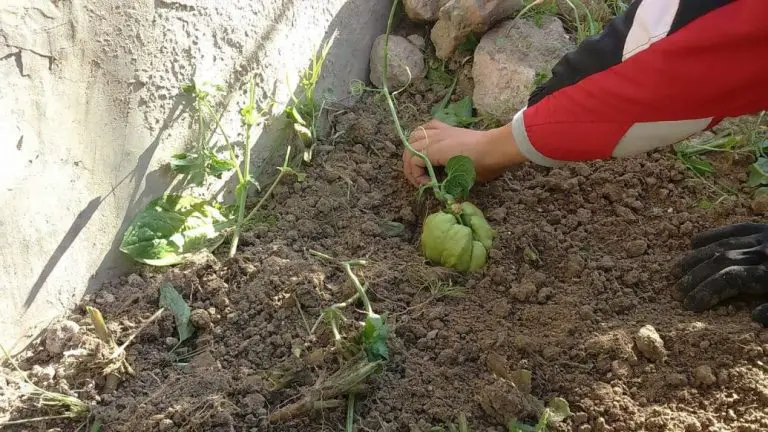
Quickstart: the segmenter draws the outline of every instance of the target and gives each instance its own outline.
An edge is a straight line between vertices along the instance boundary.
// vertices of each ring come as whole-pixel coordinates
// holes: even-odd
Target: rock
[[[209,312],[203,309],[196,309],[191,311],[190,315],[189,320],[195,327],[202,330],[212,328],[212,320],[211,316]]]
[[[505,219],[507,212],[507,210],[503,207],[498,207],[488,212],[488,219],[491,221],[497,222],[501,222]]]
[[[584,269],[586,264],[584,260],[581,256],[577,255],[570,255],[566,263],[565,274],[566,276],[571,278],[576,277],[581,275]]]
[[[396,90],[425,77],[426,71],[422,52],[404,37],[390,35],[388,50],[388,86],[391,91]],[[384,53],[385,35],[381,35],[374,41],[370,58],[370,80],[377,87],[382,88],[382,76],[384,65]]]
[[[79,331],[80,327],[76,322],[65,320],[48,329],[45,336],[45,347],[48,352],[52,354],[61,354],[67,349],[67,345],[71,339],[73,335]]]
[[[426,47],[426,43],[425,39],[421,36],[416,34],[414,34],[407,37],[408,41],[421,50],[424,50]]]
[[[646,241],[641,239],[642,240],[637,240],[627,243],[626,249],[626,253],[627,257],[632,258],[637,257],[642,255],[647,251],[648,245]]]
[[[41,381],[45,383],[53,380],[54,376],[56,375],[56,371],[53,366],[49,365],[45,367],[42,367],[38,365],[34,365],[32,368],[32,375],[36,377]]]
[[[514,299],[522,302],[530,300],[537,293],[537,289],[534,283],[527,281],[514,285],[509,291],[509,295]]]
[[[663,341],[653,326],[649,325],[644,325],[635,336],[635,342],[640,352],[647,358],[652,361],[657,362],[661,360],[666,356],[666,352]]]
[[[686,376],[682,374],[676,373],[671,373],[665,378],[666,382],[669,386],[676,387],[683,387],[688,385],[688,380]]]
[[[560,21],[553,17],[545,17],[541,27],[524,20],[511,20],[501,23],[484,35],[475,51],[472,73],[475,86],[473,94],[473,103],[479,112],[495,116],[502,122],[509,122],[515,113],[526,105],[530,94],[534,87],[534,81],[537,73],[550,71],[556,62],[573,47]]]
[[[165,419],[160,420],[159,424],[158,425],[158,430],[161,431],[168,431],[174,428],[175,426],[174,422],[170,419],[165,418]]]
[[[484,33],[498,22],[513,15],[523,7],[523,0],[448,0],[439,10],[437,23],[433,27],[430,36],[436,50],[437,57],[444,60],[450,58],[461,43],[471,33]]]
[[[144,287],[146,283],[142,277],[137,274],[133,273],[127,277],[127,281],[130,286],[138,288]]]
[[[96,296],[95,302],[100,305],[105,305],[109,304],[114,303],[115,299],[115,297],[113,294],[106,291],[101,291],[97,297]]]
[[[717,380],[717,379],[711,367],[707,365],[699,366],[693,370],[693,376],[695,381],[700,384],[704,386],[708,386],[714,384]]]
[[[418,22],[435,22],[438,18],[438,14],[441,4],[446,2],[444,0],[404,0],[403,2],[407,16],[412,20]]]

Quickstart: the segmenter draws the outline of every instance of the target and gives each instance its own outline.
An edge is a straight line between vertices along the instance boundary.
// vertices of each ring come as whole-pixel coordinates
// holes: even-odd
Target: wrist
[[[492,129],[488,131],[489,137],[489,144],[493,150],[492,153],[496,155],[499,164],[505,168],[509,168],[529,161],[520,151],[514,137],[511,123],[498,128]]]

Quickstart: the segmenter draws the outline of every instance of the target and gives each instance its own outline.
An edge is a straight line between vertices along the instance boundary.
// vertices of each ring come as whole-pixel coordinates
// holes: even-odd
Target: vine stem
[[[399,137],[405,147],[414,155],[423,160],[430,178],[430,186],[433,190],[437,199],[444,202],[443,194],[440,188],[432,163],[425,154],[414,149],[410,144],[403,130],[399,120],[392,96],[389,92],[388,85],[388,44],[395,13],[398,4],[398,0],[394,0],[389,16],[385,35],[384,52],[382,82],[382,91],[386,99]]]
[[[231,258],[235,256],[244,219],[247,194],[250,184],[250,152],[251,146],[250,139],[251,131],[253,124],[253,111],[255,108],[255,82],[251,78],[249,88],[249,98],[248,109],[243,120],[246,126],[245,132],[244,151],[244,168],[242,172],[239,176],[239,183],[235,189],[238,202],[237,207],[238,214],[233,236],[230,247],[229,256]]]
[[[369,300],[361,283],[357,277],[352,270],[350,262],[343,262],[342,265],[345,272],[352,282],[365,308],[367,316],[377,316],[373,311]]]

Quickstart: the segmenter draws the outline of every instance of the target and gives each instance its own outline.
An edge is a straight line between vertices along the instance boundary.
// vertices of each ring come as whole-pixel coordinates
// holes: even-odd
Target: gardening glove
[[[695,235],[692,240],[692,250],[683,257],[676,266],[680,276],[678,288],[685,308],[693,311],[700,312],[711,308],[723,301],[741,294],[748,294],[768,297],[768,224],[742,223],[727,226]],[[764,303],[753,311],[752,318],[763,326],[768,328],[768,303]]]
[[[483,267],[486,263],[488,251],[491,247],[495,233],[485,219],[481,211],[475,206],[468,202],[463,202],[460,206],[456,204],[456,212],[440,211],[432,214],[426,218],[421,238],[422,251],[427,258],[434,263],[461,271],[474,271]]]

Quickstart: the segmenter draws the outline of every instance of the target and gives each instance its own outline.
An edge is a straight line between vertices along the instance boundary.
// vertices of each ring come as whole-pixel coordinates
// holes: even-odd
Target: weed
[[[713,173],[715,169],[711,162],[702,157],[710,153],[729,153],[735,156],[744,156],[751,157],[755,160],[748,168],[748,179],[746,183],[747,187],[754,187],[756,195],[768,192],[768,157],[765,152],[768,147],[768,128],[762,124],[764,117],[764,111],[757,116],[755,123],[734,121],[725,125],[723,129],[710,138],[704,139],[693,138],[680,142],[674,146],[675,155],[681,163],[693,173],[697,180],[705,184],[714,195],[718,202],[728,195],[732,195],[737,192],[729,187],[707,180],[707,176]],[[708,207],[708,201],[702,201],[702,208]]]
[[[5,358],[22,379],[1,373],[0,376],[7,380],[15,383],[19,386],[21,393],[20,401],[31,401],[33,408],[50,410],[58,414],[25,419],[0,422],[0,427],[18,424],[59,419],[65,419],[74,420],[87,419],[90,415],[90,407],[84,402],[76,397],[55,392],[48,391],[41,388],[34,384],[18,366],[7,351],[4,346],[0,345]]]
[[[370,376],[378,372],[389,357],[388,337],[389,329],[386,323],[386,314],[380,315],[374,312],[366,292],[366,288],[355,273],[354,269],[368,264],[365,260],[358,260],[341,261],[317,251],[309,251],[311,255],[334,264],[341,268],[355,289],[355,295],[343,302],[333,305],[325,310],[309,333],[314,332],[319,324],[324,321],[328,323],[333,333],[337,349],[344,351],[342,355],[348,354],[347,359],[333,375],[316,383],[314,387],[299,401],[278,409],[268,416],[269,420],[277,422],[291,420],[314,409],[339,406],[344,403],[334,398],[347,394],[347,411],[346,430],[353,430],[355,394],[362,383]],[[361,324],[361,330],[351,339],[351,343],[343,343],[338,327],[338,323],[346,320],[341,310],[361,300],[366,318]]]
[[[518,16],[522,17],[524,16],[534,22],[538,27],[542,27],[544,17],[557,15],[558,10],[557,3],[554,1],[530,0],[526,0],[523,2],[525,9]]]
[[[513,420],[507,425],[508,432],[548,432],[550,424],[560,423],[570,416],[571,414],[568,402],[564,398],[554,397],[544,409],[538,421],[533,425],[517,420]]]
[[[322,112],[323,104],[318,104],[315,95],[316,87],[320,77],[321,71],[331,45],[331,39],[324,44],[319,55],[313,56],[310,67],[301,75],[299,85],[302,91],[300,97],[292,96],[292,103],[285,108],[284,113],[291,122],[296,133],[304,145],[302,156],[305,163],[311,162],[313,151],[318,139],[318,128],[319,118]]]

